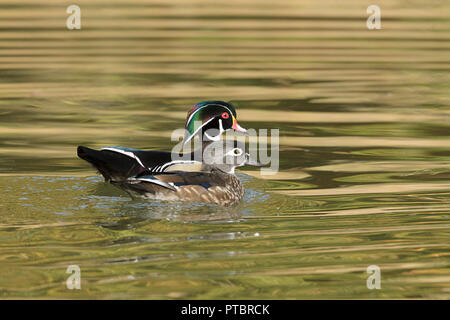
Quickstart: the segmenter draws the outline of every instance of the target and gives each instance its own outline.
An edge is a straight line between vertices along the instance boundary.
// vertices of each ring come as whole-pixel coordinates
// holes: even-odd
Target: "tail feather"
[[[135,176],[145,169],[139,164],[136,160],[119,153],[105,150],[100,151],[81,146],[78,146],[77,151],[77,156],[88,162],[92,165],[102,174],[106,181],[118,181],[116,182],[124,181],[131,177]]]

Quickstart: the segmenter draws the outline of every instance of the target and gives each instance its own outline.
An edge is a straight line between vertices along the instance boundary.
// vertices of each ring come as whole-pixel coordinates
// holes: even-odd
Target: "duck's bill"
[[[264,165],[263,164],[252,158],[249,153],[246,153],[246,162],[245,164],[247,165],[260,167]]]
[[[235,118],[234,116],[233,118],[233,122],[232,129],[234,129],[236,131],[241,132],[246,134],[248,133],[246,129],[242,127],[238,124],[236,119]]]

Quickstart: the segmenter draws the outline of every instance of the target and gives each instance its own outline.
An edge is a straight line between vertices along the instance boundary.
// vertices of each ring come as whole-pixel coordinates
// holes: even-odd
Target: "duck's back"
[[[201,166],[201,162],[194,160],[194,153],[185,155],[185,160],[172,160],[180,157],[170,152],[152,151],[146,151],[135,149],[119,147],[105,147],[100,150],[96,150],[81,146],[77,149],[78,156],[93,165],[104,177],[108,181],[123,181],[133,177],[145,174],[152,174],[161,172],[178,170],[195,171]]]

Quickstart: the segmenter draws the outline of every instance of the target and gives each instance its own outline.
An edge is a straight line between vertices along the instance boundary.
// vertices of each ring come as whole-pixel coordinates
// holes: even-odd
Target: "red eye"
[[[225,111],[222,115],[223,120],[224,119],[228,119],[229,118],[229,114],[226,112]]]

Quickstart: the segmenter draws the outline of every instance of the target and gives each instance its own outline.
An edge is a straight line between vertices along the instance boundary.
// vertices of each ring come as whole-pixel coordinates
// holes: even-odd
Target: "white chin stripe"
[[[219,141],[220,139],[220,135],[215,136],[213,137],[209,135],[205,132],[206,133],[204,133],[207,138],[212,141]]]
[[[225,131],[223,127],[222,120],[223,119],[219,119],[219,136]]]
[[[219,141],[220,139],[221,134],[225,131],[223,128],[222,119],[219,119],[219,133],[218,135],[214,137],[210,136],[207,132],[204,133],[207,138],[212,141]]]

